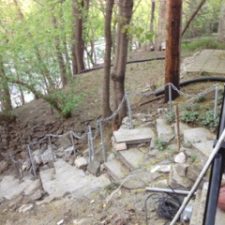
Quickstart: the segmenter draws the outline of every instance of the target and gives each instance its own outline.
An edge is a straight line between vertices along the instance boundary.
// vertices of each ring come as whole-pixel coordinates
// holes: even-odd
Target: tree
[[[114,0],[107,0],[106,5],[105,25],[105,47],[104,66],[104,71],[103,90],[103,116],[106,117],[111,114],[110,101],[110,78],[111,64],[111,60],[112,40],[112,33],[111,29],[112,15]]]
[[[222,5],[220,15],[218,30],[218,37],[220,41],[225,41],[225,2],[223,2]]]
[[[166,84],[165,93],[165,99],[166,103],[169,99],[169,96],[168,83],[171,83],[179,89],[180,69],[180,42],[181,38],[180,37],[181,23],[182,1],[183,0],[169,0],[168,3],[168,9],[167,16],[168,14],[167,23],[167,32],[166,51],[166,55],[165,76],[165,86]],[[179,94],[174,90],[172,90],[172,99],[175,99]]]
[[[166,10],[168,3],[168,1],[166,0],[160,0],[159,3],[159,9],[158,24],[156,36],[155,47],[156,50],[161,50],[162,44],[166,39]]]
[[[112,77],[114,94],[114,104],[116,108],[118,108],[125,95],[125,79],[126,67],[128,48],[129,37],[128,30],[132,15],[133,4],[133,0],[122,0],[118,2],[119,8],[119,20],[118,24],[117,43],[116,51],[115,62],[113,70],[111,77]],[[124,102],[117,118],[116,119],[115,124],[120,125],[124,116],[126,115],[126,106],[125,102]]]
[[[85,50],[84,43],[84,39],[83,35],[85,18],[86,18],[88,14],[89,4],[89,0],[72,0],[73,16],[73,25],[72,44],[72,57],[73,71],[73,75],[74,75],[81,72],[85,69],[84,58],[84,48]]]
[[[0,97],[1,97],[2,109],[3,112],[7,112],[7,113],[12,110],[12,105],[10,95],[10,91],[8,83],[6,77],[5,73],[3,60],[0,54],[0,85],[1,83],[0,90],[1,91],[0,94],[1,94]]]

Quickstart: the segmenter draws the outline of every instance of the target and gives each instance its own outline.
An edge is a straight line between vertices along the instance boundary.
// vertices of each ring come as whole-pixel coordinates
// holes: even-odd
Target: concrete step
[[[141,128],[129,129],[124,129],[120,128],[118,131],[114,131],[113,133],[114,139],[115,137],[115,142],[120,143],[133,144],[137,144],[146,142],[150,142],[154,136],[154,132],[149,128],[143,127],[139,127]]]
[[[126,165],[129,170],[133,170],[138,168],[142,166],[140,165],[143,165],[145,154],[137,149],[133,148],[134,149],[123,150],[125,151],[119,151],[118,154],[117,154],[122,163],[123,161],[124,165]]]
[[[129,174],[129,170],[118,160],[116,159],[114,159],[110,161],[105,163],[104,164],[105,167],[109,176],[111,177],[116,181],[118,181],[124,178]]]

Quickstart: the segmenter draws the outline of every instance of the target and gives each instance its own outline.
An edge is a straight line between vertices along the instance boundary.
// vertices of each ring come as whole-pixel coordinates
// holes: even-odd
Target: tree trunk
[[[84,58],[84,44],[83,33],[85,17],[87,16],[89,7],[89,0],[74,0],[72,1],[73,13],[73,18],[74,22],[73,26],[72,43],[72,51],[73,71],[74,75],[81,72],[85,69]]]
[[[189,27],[191,23],[197,15],[198,13],[199,12],[206,1],[207,0],[201,0],[201,1],[198,6],[192,14],[190,18],[188,20],[185,26],[184,25],[184,29],[182,31],[181,36],[184,36],[185,33]]]
[[[220,15],[220,17],[218,31],[218,38],[219,40],[224,42],[225,40],[225,2],[223,2],[222,5]]]
[[[132,14],[133,4],[133,0],[122,0],[118,3],[119,5],[119,18],[120,18],[118,26],[118,30],[117,47],[115,64],[114,69],[112,75],[113,86],[114,92],[114,100],[115,106],[117,109],[121,102],[124,97],[125,91],[125,83],[124,85],[125,77],[126,67],[128,48],[128,39],[129,41],[128,33],[126,29],[129,25],[131,20]],[[115,121],[115,123],[119,126],[121,123],[123,118],[126,114],[126,106],[125,101],[119,112],[119,114]]]
[[[3,61],[1,55],[0,57],[0,80],[2,92],[1,98],[2,106],[2,111],[7,113],[8,112],[12,110],[12,106],[10,94],[10,90],[8,84],[8,82],[7,82],[5,73]]]
[[[155,49],[158,50],[162,50],[162,42],[163,44],[166,40],[166,11],[167,5],[168,0],[160,0],[159,5],[159,12],[158,23],[158,27],[156,36]]]
[[[150,24],[150,32],[152,32],[153,34],[154,30],[154,26],[155,12],[155,0],[152,0],[151,3],[151,9]]]
[[[114,0],[107,0],[106,5],[105,27],[104,29],[105,31],[105,46],[104,65],[104,71],[103,90],[103,116],[106,117],[110,115],[111,114],[110,101],[110,78],[111,64],[111,60],[112,40],[112,32],[111,27],[112,17],[112,13],[114,2]]]
[[[165,85],[169,83],[171,83],[177,87],[179,90],[180,62],[180,41],[181,37],[180,33],[181,29],[181,22],[182,4],[182,0],[168,0],[167,19],[168,24],[167,25],[167,36],[166,49],[166,53],[165,80]],[[166,86],[165,93],[165,101],[167,102],[169,99],[169,91],[168,86]],[[174,99],[179,95],[176,91],[172,90],[172,99]]]
[[[63,87],[67,85],[68,83],[66,68],[66,66],[64,62],[63,55],[61,49],[61,45],[59,36],[57,35],[55,38],[55,46],[57,59],[59,67],[61,82],[62,80],[62,85]],[[52,19],[52,21],[54,29],[57,31],[59,28],[58,22],[55,16],[53,14]]]

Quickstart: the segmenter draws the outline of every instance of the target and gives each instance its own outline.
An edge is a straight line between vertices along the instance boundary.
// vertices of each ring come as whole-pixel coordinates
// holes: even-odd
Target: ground
[[[86,197],[81,199],[75,198],[69,194],[61,199],[57,199],[49,203],[34,207],[34,209],[25,213],[20,213],[16,210],[21,202],[8,203],[0,205],[1,216],[0,217],[0,224],[9,225],[24,225],[28,224],[37,225],[54,225],[63,220],[63,224],[70,225],[74,224],[91,225],[107,224],[118,225],[141,225],[145,224],[144,200],[146,199],[147,194],[144,189],[131,190],[124,188],[117,189],[119,185],[112,185],[107,188],[91,194]],[[158,108],[163,105],[163,99],[141,106],[139,105],[149,100],[149,98],[139,94],[145,91],[151,92],[156,87],[160,87],[164,81],[164,60],[135,64],[131,64],[127,66],[126,83],[126,89],[131,95],[132,107],[135,112],[156,112]],[[87,121],[95,121],[101,114],[101,95],[102,91],[101,86],[103,71],[99,70],[78,76],[76,90],[78,93],[82,92],[83,96],[82,100],[78,106],[74,111],[71,119],[62,122],[64,130],[72,129],[76,131],[84,131]],[[36,100],[28,104],[15,110],[15,113],[19,121],[23,123],[28,123],[32,120],[32,124],[37,124],[41,121],[45,123],[50,121],[54,122],[60,120],[58,115],[52,113],[50,108],[46,103],[41,100]],[[161,56],[165,53],[157,53],[138,51],[129,58],[132,60],[139,59],[152,58],[157,56]],[[211,86],[207,83],[205,84],[198,84],[182,89],[185,93],[194,94]],[[195,77],[195,75],[184,76],[183,79],[189,79]],[[109,202],[107,200],[115,190],[117,190]],[[182,103],[183,99],[182,97],[176,101]],[[168,157],[168,154],[162,156],[162,159]],[[164,224],[164,222],[157,221],[157,224]]]

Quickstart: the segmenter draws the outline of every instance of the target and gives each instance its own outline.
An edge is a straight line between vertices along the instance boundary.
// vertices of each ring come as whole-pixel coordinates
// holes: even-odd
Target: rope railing
[[[32,153],[32,149],[35,145],[39,145],[39,146],[47,141],[47,145],[52,144],[52,138],[59,138],[65,136],[69,136],[71,143],[73,147],[73,151],[76,152],[75,146],[74,139],[81,140],[87,140],[88,147],[89,151],[89,155],[88,157],[89,161],[93,161],[95,157],[94,142],[100,136],[100,146],[104,163],[107,159],[107,155],[105,146],[104,135],[103,129],[105,124],[111,121],[118,115],[122,108],[124,104],[126,104],[128,117],[129,121],[128,128],[131,129],[135,126],[133,124],[131,103],[130,102],[129,97],[139,95],[146,96],[139,93],[129,93],[129,95],[126,91],[120,103],[115,111],[109,116],[105,118],[97,119],[95,125],[95,129],[94,135],[91,126],[88,126],[85,133],[81,134],[73,131],[69,131],[63,134],[58,135],[56,134],[48,134],[46,135],[38,141],[33,142],[29,143],[27,148],[34,176],[36,176],[36,166],[33,157]],[[166,84],[170,89],[176,91],[179,95],[184,97],[188,100],[183,104],[191,103],[197,99],[208,94],[209,93],[215,91],[214,114],[217,113],[218,90],[218,86],[214,86],[207,89],[201,92],[196,95],[188,94],[180,90],[172,83]],[[172,98],[170,98],[169,103],[170,107],[172,104]],[[150,92],[147,96],[153,95],[155,92]]]

